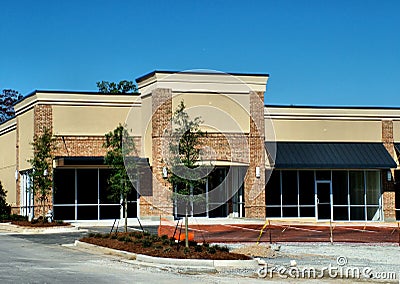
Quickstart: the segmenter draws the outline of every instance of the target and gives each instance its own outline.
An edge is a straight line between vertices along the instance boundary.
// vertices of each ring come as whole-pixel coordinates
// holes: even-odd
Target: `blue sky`
[[[0,89],[13,88],[25,94],[37,89],[96,91],[96,80],[118,81],[125,79],[132,80],[153,70],[211,69],[227,72],[270,73],[266,97],[266,104],[400,106],[400,1],[343,0],[241,1],[81,1],[28,0],[22,1],[0,1]]]

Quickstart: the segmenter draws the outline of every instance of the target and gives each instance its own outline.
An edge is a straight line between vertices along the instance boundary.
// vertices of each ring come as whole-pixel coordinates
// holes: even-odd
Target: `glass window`
[[[298,203],[298,199],[297,201],[298,196],[297,179],[297,171],[282,171],[282,204],[285,205],[297,205]]]
[[[333,219],[336,220],[349,220],[348,211],[348,206],[333,206]]]
[[[274,207],[268,206],[266,209],[266,216],[269,217],[281,217],[281,209],[280,205],[279,207]]]
[[[283,206],[283,217],[298,217],[298,207],[296,206]]]
[[[77,169],[77,200],[78,204],[98,204],[98,169]],[[79,215],[79,209],[78,212]]]
[[[381,193],[380,192],[380,172],[378,171],[367,171],[366,174],[366,187],[367,193],[366,191],[367,204],[374,205],[379,205],[379,201]]]
[[[336,205],[347,205],[348,203],[348,172],[346,171],[332,171],[332,182],[333,204]]]
[[[324,170],[325,171],[320,170],[318,171],[316,171],[316,180],[331,180],[331,171],[329,170],[330,171]]]
[[[266,193],[266,204],[269,205],[280,205],[281,201],[280,200],[280,171],[274,170],[266,186],[265,195]]]
[[[59,220],[75,220],[75,205],[71,205],[73,206],[53,206],[53,209],[54,219]]]
[[[111,170],[107,169],[100,169],[99,174],[99,183],[100,203],[103,204],[119,204],[120,200],[120,198],[114,198],[114,200],[111,196],[111,191],[108,184],[108,180],[110,176]]]
[[[314,206],[312,207],[300,207],[300,217],[315,217],[315,208]]]
[[[314,175],[314,171],[299,171],[299,204],[302,205],[315,205],[315,188]]]
[[[377,206],[368,206],[367,209],[367,219],[369,220],[376,221],[380,221],[381,219],[381,211],[379,207]]]
[[[75,204],[75,169],[54,169],[54,204]],[[63,219],[62,217],[58,219]]]
[[[349,173],[350,185],[349,189],[350,195],[350,204],[353,205],[364,205],[364,193],[365,189],[364,180],[364,172],[362,171],[350,171]]]
[[[350,209],[350,220],[357,220],[355,221],[365,220],[365,206],[351,206]]]

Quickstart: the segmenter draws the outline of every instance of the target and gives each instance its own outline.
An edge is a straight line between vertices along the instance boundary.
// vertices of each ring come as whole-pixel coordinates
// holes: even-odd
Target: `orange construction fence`
[[[166,235],[170,238],[174,238],[174,239],[179,241],[183,241],[185,240],[185,236],[184,221],[177,221],[177,223],[172,222],[164,218],[160,218],[160,224],[158,228],[158,236]],[[194,241],[194,232],[189,230],[191,229],[189,227],[188,237],[189,241]]]

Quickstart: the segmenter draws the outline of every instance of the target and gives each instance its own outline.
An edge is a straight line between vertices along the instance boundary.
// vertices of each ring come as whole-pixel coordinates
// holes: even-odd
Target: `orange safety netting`
[[[185,239],[185,231],[183,221],[175,223],[163,218],[160,219],[160,224],[158,230],[158,236],[166,235],[170,238],[174,237],[173,238],[179,241],[184,241]],[[191,229],[189,227],[188,237],[189,241],[194,241],[194,232],[189,230]]]

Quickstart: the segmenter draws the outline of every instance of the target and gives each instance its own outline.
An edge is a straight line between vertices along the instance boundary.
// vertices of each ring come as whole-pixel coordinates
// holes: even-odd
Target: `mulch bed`
[[[34,223],[27,221],[11,221],[11,224],[26,227],[42,228],[55,227],[70,226],[70,224],[69,223],[55,222],[50,222],[52,223],[46,222],[38,222]]]
[[[179,244],[170,239],[151,235],[138,238],[136,237],[141,233],[119,233],[111,238],[109,235],[105,235],[93,237],[83,237],[80,241],[92,244],[125,251],[157,257],[188,259],[200,259],[223,260],[247,260],[252,258],[242,254],[231,253],[225,249],[216,246],[200,245],[192,244],[186,249],[184,243]]]

